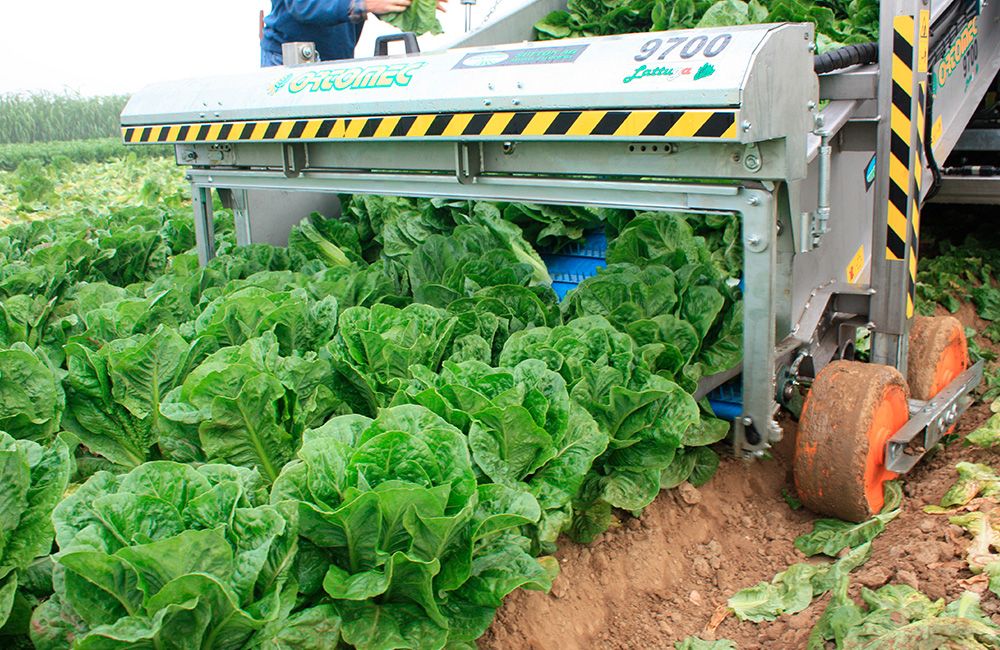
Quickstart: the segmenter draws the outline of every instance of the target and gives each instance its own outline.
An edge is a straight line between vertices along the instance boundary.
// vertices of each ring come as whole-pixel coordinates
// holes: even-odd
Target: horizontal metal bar
[[[984,361],[980,360],[970,368],[958,376],[933,398],[925,402],[911,400],[910,408],[911,412],[909,421],[886,443],[886,469],[901,474],[910,471],[969,407],[972,401],[970,393],[982,382]],[[922,434],[924,438],[922,447],[914,453],[906,453],[910,443]]]
[[[589,142],[524,142],[513,140],[507,142],[481,142],[483,169],[485,173],[510,176],[539,175],[549,177],[564,175],[612,178],[635,177],[744,179],[752,180],[785,179],[788,173],[784,141],[770,141],[759,144],[758,168],[748,168],[743,162],[746,155],[745,146],[734,142],[689,143]],[[306,172],[382,171],[452,174],[455,167],[455,142],[422,142],[403,140],[394,142],[338,141],[306,144]],[[262,168],[281,169],[284,161],[281,143],[262,142],[217,145],[189,144],[178,145],[178,160],[186,166],[258,169]]]
[[[698,383],[698,387],[694,394],[694,399],[699,401],[718,387],[726,383],[738,375],[742,372],[742,362],[736,366],[726,371],[701,378]]]
[[[993,152],[1000,151],[1000,129],[966,129],[959,138],[954,148],[955,151],[988,151]]]
[[[972,177],[944,176],[938,193],[930,201],[934,203],[955,204],[990,205],[1000,205],[1000,177]]]
[[[516,201],[645,209],[675,210],[699,212],[731,212],[739,210],[740,194],[751,189],[742,186],[678,183],[659,181],[641,182],[481,176],[466,184],[461,184],[453,175],[310,172],[294,178],[286,178],[281,172],[236,170],[189,170],[188,176],[192,183],[201,187],[240,189],[276,189],[339,193],[352,193],[506,201]]]
[[[567,5],[566,0],[534,0],[516,8],[507,15],[499,17],[471,32],[454,37],[442,36],[440,41],[435,42],[434,50],[462,47],[478,47],[536,40],[534,25],[554,11],[565,9]],[[504,11],[508,7],[504,7],[499,10]]]
[[[878,65],[861,66],[819,76],[820,88],[819,96],[821,100],[832,100],[875,99],[877,95],[878,71]]]
[[[427,141],[534,140],[544,141],[593,139],[602,140],[620,139],[662,141],[746,140],[743,129],[738,128],[739,114],[735,109],[723,108],[618,109],[614,110],[583,108],[569,110],[484,111],[460,113],[387,114],[383,115],[220,121],[166,122],[121,126],[121,135],[125,145],[270,142],[320,142],[352,140],[398,141],[405,140]]]

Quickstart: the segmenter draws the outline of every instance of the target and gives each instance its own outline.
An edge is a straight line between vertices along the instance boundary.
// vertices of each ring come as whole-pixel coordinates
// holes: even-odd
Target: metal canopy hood
[[[134,126],[188,126],[186,137],[193,126],[267,120],[304,120],[334,117],[409,116],[586,109],[732,109],[726,139],[756,141],[810,130],[809,100],[816,98],[816,85],[802,82],[816,77],[807,68],[809,56],[787,56],[790,47],[805,50],[813,40],[811,25],[754,25],[462,49],[411,56],[388,57],[265,69],[240,75],[162,83],[148,87],[133,96],[122,115],[123,132],[128,143],[201,141],[205,138],[178,138],[157,130],[155,138],[141,139]],[[801,97],[801,111],[776,118],[768,113],[775,95]],[[269,140],[292,134],[293,123],[283,135],[277,122]],[[484,130],[476,132],[477,137],[510,135]]]

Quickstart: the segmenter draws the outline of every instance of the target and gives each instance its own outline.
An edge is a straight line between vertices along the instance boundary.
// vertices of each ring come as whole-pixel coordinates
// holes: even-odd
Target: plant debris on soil
[[[623,516],[623,522],[590,545],[565,544],[557,555],[562,570],[550,593],[520,591],[510,596],[480,646],[484,649],[665,648],[689,636],[733,640],[739,648],[762,647],[803,648],[830,597],[818,597],[805,611],[769,622],[741,622],[729,613],[725,603],[734,592],[771,578],[791,564],[810,560],[793,546],[796,537],[811,530],[815,516],[803,509],[792,511],[781,492],[793,489],[788,441],[794,438],[794,422],[785,420],[785,440],[771,459],[753,462],[725,458],[713,480],[698,490],[686,484],[679,490],[662,493],[640,520]],[[850,596],[858,598],[862,587],[876,589],[887,584],[906,584],[934,599],[956,600],[966,591],[973,576],[964,559],[969,540],[962,529],[948,523],[947,518],[924,513],[922,506],[936,504],[955,481],[955,464],[960,461],[996,463],[997,453],[953,442],[934,451],[905,479],[903,510],[872,543],[872,558],[851,574]],[[978,404],[965,414],[956,432],[961,438],[991,416],[988,404]],[[983,612],[1000,625],[1000,598],[984,589],[981,602]]]

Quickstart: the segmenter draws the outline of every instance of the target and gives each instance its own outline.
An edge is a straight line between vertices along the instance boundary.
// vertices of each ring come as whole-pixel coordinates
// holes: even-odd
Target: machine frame
[[[887,64],[858,66],[817,77],[812,70],[812,26],[787,24],[682,31],[560,42],[560,46],[625,50],[636,65],[653,42],[717,42],[725,34],[742,47],[746,61],[721,74],[712,89],[701,90],[686,81],[648,93],[585,92],[572,82],[540,88],[547,66],[491,67],[489,55],[546,48],[546,44],[496,47],[529,36],[534,21],[566,3],[545,0],[531,4],[456,43],[481,49],[452,51],[426,58],[427,66],[453,69],[473,55],[486,55],[473,88],[384,91],[379,102],[331,103],[311,97],[282,106],[271,103],[231,108],[206,100],[201,108],[165,97],[183,92],[180,86],[155,88],[135,96],[122,116],[125,143],[171,142],[191,184],[199,255],[204,264],[215,254],[211,192],[217,190],[234,210],[239,244],[265,240],[280,243],[295,221],[341,192],[738,214],[743,222],[744,276],[744,360],[741,368],[702,380],[699,397],[741,371],[744,412],[734,421],[733,443],[736,454],[759,455],[782,437],[776,411],[831,360],[849,357],[859,328],[873,333],[872,360],[906,370],[908,326],[913,316],[920,206],[934,176],[925,148],[927,100],[947,109],[930,148],[939,161],[948,155],[1000,66],[1000,8],[992,2],[977,8],[978,38],[995,53],[967,83],[928,87],[935,33],[947,35],[948,8],[968,0],[953,0],[931,9],[926,0],[881,2],[879,59]],[[978,363],[933,400],[911,402],[911,421],[887,446],[889,469],[906,472],[966,407],[983,371]],[[238,81],[223,81],[233,97],[247,98]],[[393,66],[421,63],[424,59],[390,57]],[[561,130],[551,126],[573,112],[572,126]]]

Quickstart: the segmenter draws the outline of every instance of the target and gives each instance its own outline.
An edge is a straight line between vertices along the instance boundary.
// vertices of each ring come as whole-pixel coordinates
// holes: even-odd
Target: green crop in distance
[[[26,143],[120,137],[120,115],[128,99],[124,96],[85,97],[73,94],[35,93],[0,95],[0,143]]]

